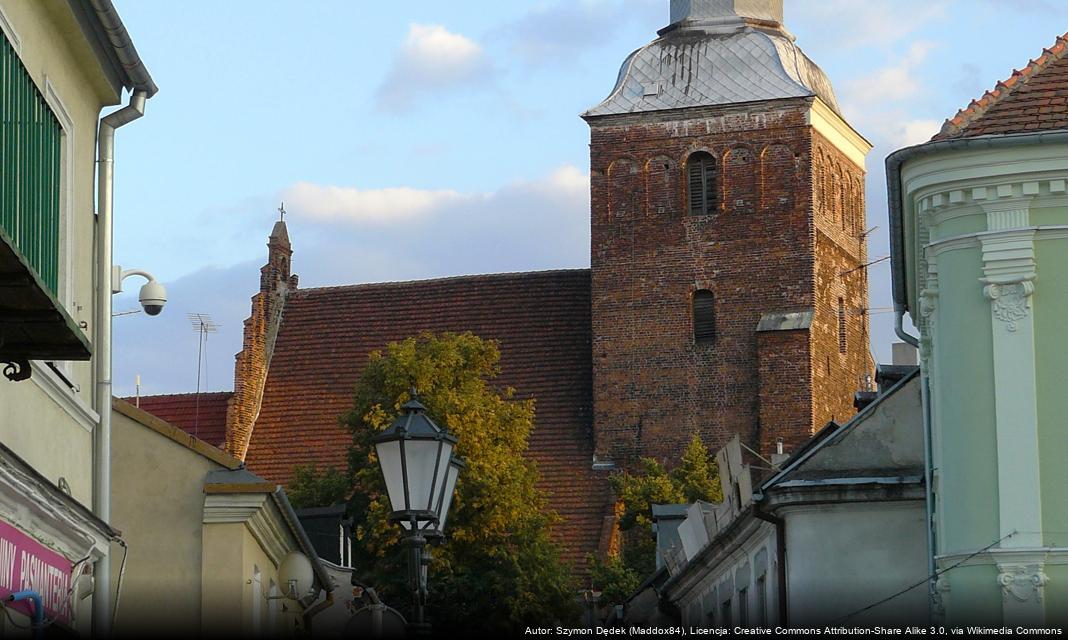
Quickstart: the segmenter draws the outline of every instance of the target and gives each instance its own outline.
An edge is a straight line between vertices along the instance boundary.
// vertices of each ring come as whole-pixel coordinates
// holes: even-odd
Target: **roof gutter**
[[[128,33],[111,0],[67,0],[72,10],[97,53],[106,57],[111,67],[109,76],[112,80],[116,80],[131,91],[143,91],[149,99],[159,90],[140,57]]]
[[[316,577],[320,583],[321,587],[329,593],[333,590],[333,583],[304,529],[283,488],[279,485],[271,495],[282,514],[302,551],[310,560]]]

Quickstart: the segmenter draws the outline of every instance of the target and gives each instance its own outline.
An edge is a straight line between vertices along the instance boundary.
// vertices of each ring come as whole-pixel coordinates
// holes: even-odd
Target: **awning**
[[[4,375],[12,379],[22,380],[29,377],[28,360],[87,360],[92,356],[89,341],[31,267],[4,230],[0,227],[0,361],[15,364],[4,368]]]

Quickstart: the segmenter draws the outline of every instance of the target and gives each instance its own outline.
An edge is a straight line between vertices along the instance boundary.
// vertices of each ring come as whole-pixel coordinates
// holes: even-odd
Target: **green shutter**
[[[60,198],[60,148],[62,141],[62,131],[58,121],[4,34],[0,36],[0,171],[0,224],[52,294],[56,294],[58,289]]]

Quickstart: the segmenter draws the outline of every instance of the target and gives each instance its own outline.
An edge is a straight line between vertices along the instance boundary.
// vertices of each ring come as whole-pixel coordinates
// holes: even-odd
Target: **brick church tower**
[[[627,57],[611,95],[582,116],[591,128],[592,304],[595,467],[629,464],[638,454],[674,461],[691,434],[698,431],[709,446],[719,447],[736,432],[747,445],[770,454],[780,439],[789,453],[832,419],[842,421],[853,413],[853,395],[871,374],[868,335],[863,161],[871,146],[841,116],[828,78],[797,46],[783,24],[783,0],[671,0],[669,24],[654,41]]]

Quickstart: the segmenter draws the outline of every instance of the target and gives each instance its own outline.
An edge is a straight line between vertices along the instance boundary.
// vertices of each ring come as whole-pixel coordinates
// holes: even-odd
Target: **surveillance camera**
[[[146,314],[153,316],[160,314],[167,300],[167,296],[165,288],[158,281],[152,280],[143,285],[140,289],[139,300]]]

